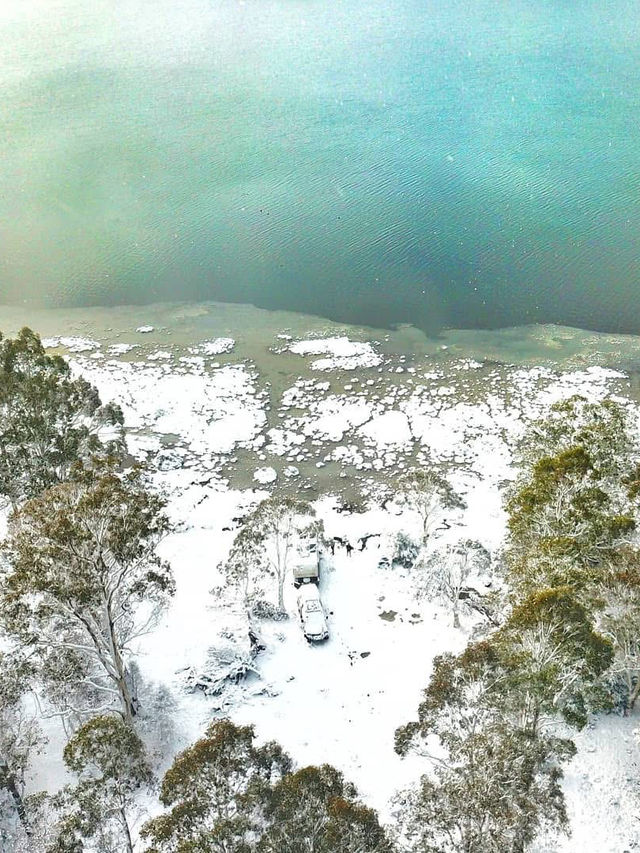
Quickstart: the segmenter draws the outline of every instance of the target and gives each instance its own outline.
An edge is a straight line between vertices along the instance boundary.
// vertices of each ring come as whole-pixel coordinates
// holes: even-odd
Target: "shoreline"
[[[103,344],[120,342],[132,344],[142,342],[138,327],[154,326],[144,342],[150,344],[169,339],[177,345],[193,344],[209,336],[232,336],[246,356],[254,359],[276,343],[278,334],[288,333],[297,338],[343,335],[363,341],[376,341],[385,353],[409,357],[430,356],[478,359],[513,365],[543,365],[559,369],[592,366],[620,367],[633,373],[640,370],[640,336],[599,332],[567,326],[534,324],[496,329],[444,329],[435,337],[430,337],[414,326],[403,324],[391,330],[331,321],[316,315],[258,308],[249,303],[207,302],[167,302],[109,307],[37,308],[30,306],[0,305],[0,332],[14,335],[23,325],[28,325],[43,337],[58,336],[90,337]]]

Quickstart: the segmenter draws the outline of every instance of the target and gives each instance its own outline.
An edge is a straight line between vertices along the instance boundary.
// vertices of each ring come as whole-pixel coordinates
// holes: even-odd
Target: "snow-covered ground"
[[[254,723],[261,739],[277,738],[299,763],[332,762],[356,783],[365,800],[387,817],[393,792],[419,777],[423,764],[415,758],[400,760],[393,751],[394,728],[413,718],[435,655],[464,647],[474,620],[464,614],[462,630],[453,629],[447,609],[415,598],[408,573],[377,567],[388,541],[399,530],[416,531],[417,520],[390,501],[383,506],[379,498],[402,470],[417,464],[439,464],[468,506],[449,515],[438,534],[442,542],[473,537],[494,553],[504,537],[503,493],[514,474],[513,451],[528,422],[544,413],[554,401],[579,393],[597,400],[611,393],[624,400],[629,380],[623,372],[596,367],[560,372],[548,367],[519,367],[455,357],[394,358],[372,342],[354,342],[343,336],[298,340],[277,332],[271,358],[282,358],[282,374],[265,376],[258,361],[246,358],[231,338],[219,338],[181,347],[146,333],[136,347],[60,337],[48,343],[67,348],[75,370],[97,385],[104,401],[113,400],[124,408],[131,452],[157,466],[155,481],[166,493],[176,530],[162,545],[163,555],[172,562],[178,588],[173,603],[153,632],[139,644],[138,662],[145,677],[170,686],[177,701],[175,742],[166,747],[173,752],[197,738],[212,715],[223,713],[242,723]],[[259,673],[221,698],[185,692],[186,671],[200,667],[230,621],[230,597],[213,592],[220,580],[217,566],[231,547],[239,516],[264,496],[281,491],[312,497],[329,537],[338,536],[355,546],[351,556],[339,545],[320,588],[329,616],[330,640],[319,647],[306,644],[295,616],[295,589],[286,587],[290,621],[262,625],[267,648],[257,659]],[[545,843],[539,850],[620,852],[633,849],[637,820],[636,795],[638,751],[632,732],[638,721],[603,718],[577,737],[580,752],[568,770],[565,788],[574,833],[570,839]],[[32,787],[56,784],[56,743],[55,734]],[[363,551],[357,543],[373,533]]]

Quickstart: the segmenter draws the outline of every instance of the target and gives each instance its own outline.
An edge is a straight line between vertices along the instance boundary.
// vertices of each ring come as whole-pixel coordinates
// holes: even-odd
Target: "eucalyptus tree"
[[[283,776],[262,798],[262,828],[255,847],[256,853],[322,853],[392,853],[393,845],[379,821],[377,814],[358,800],[356,788],[344,779],[343,775],[332,766],[325,764],[320,766],[309,766]]]
[[[88,845],[100,853],[133,853],[135,828],[140,816],[140,809],[137,803],[140,792],[151,785],[153,778],[142,743],[132,728],[116,715],[104,715],[93,718],[79,729],[66,745],[63,755],[66,767],[79,778],[75,785],[68,785],[51,799],[56,819],[52,827],[48,853],[66,853],[85,850]]]
[[[160,800],[167,812],[149,821],[142,829],[142,837],[149,841],[148,853],[185,853],[192,850],[205,850],[211,853],[248,853],[250,840],[260,828],[256,823],[257,813],[249,804],[249,799],[269,788],[272,783],[290,771],[291,760],[276,743],[270,742],[259,747],[255,745],[255,734],[252,726],[237,726],[226,719],[210,723],[203,737],[176,757],[161,783]]]
[[[289,757],[275,741],[256,746],[253,726],[237,726],[226,719],[211,724],[203,737],[177,757],[162,781],[160,799],[168,811],[145,824],[141,834],[149,843],[146,853],[187,853],[206,850],[210,853],[375,853],[392,853],[392,847],[374,812],[358,801],[355,788],[333,767],[325,765],[294,770]]]
[[[122,455],[124,448],[121,410],[113,404],[102,405],[97,390],[81,377],[73,377],[69,364],[61,357],[47,354],[38,335],[25,327],[14,339],[0,337],[0,495],[9,500],[14,507],[22,501],[67,478],[76,463],[97,455]]]
[[[421,525],[422,544],[426,545],[436,528],[443,520],[447,510],[464,508],[464,503],[448,481],[435,470],[413,469],[402,475],[397,481],[399,501],[418,515]]]
[[[136,710],[134,690],[126,668],[132,642],[150,629],[175,589],[169,565],[157,555],[157,545],[170,528],[162,497],[150,491],[137,469],[121,476],[109,465],[77,471],[74,479],[56,485],[29,501],[10,517],[7,537],[3,545],[4,563],[0,576],[0,608],[6,629],[38,660],[39,674],[55,704],[65,712],[79,714],[116,708],[129,723]]]
[[[407,793],[401,803],[400,821],[402,833],[415,853],[517,853],[526,849],[542,828],[566,830],[567,820],[560,784],[563,764],[576,752],[572,743],[531,728],[529,715],[523,717],[518,699],[520,674],[510,661],[504,661],[501,649],[488,640],[470,646],[458,657],[448,654],[436,659],[431,679],[418,710],[418,718],[396,731],[396,750],[401,756],[413,751],[426,759],[425,773],[416,789]]]
[[[632,424],[628,409],[620,402],[610,399],[593,402],[580,395],[576,395],[554,403],[544,417],[533,422],[520,442],[519,453],[521,462],[530,467],[542,458],[553,457],[581,446],[592,459],[597,459],[599,477],[616,482],[623,478],[633,464],[635,449]]]
[[[275,582],[279,610],[284,611],[284,587],[297,546],[304,540],[313,537],[318,530],[318,525],[315,519],[315,512],[309,503],[288,497],[270,497],[258,504],[245,520],[234,542],[228,559],[221,567],[228,579],[241,590],[243,597],[247,603],[255,599],[266,586],[265,580],[269,578]]]
[[[509,516],[506,561],[509,579],[513,586],[525,593],[539,587],[568,585],[588,595],[620,548],[633,538],[636,527],[638,488],[634,460],[638,451],[626,410],[619,404],[608,400],[593,404],[578,396],[554,405],[546,418],[535,423],[525,437],[521,449],[522,472],[506,505]]]
[[[502,626],[487,639],[470,645],[460,656],[448,654],[435,660],[432,676],[414,720],[396,731],[396,749],[402,756],[412,751],[427,757],[427,771],[417,791],[408,797],[405,832],[414,839],[416,851],[486,851],[522,853],[542,829],[566,830],[567,822],[561,788],[562,766],[576,751],[571,741],[553,735],[553,721],[561,715],[568,724],[581,728],[585,724],[589,707],[599,707],[604,699],[597,682],[612,663],[612,645],[595,630],[588,611],[565,589],[541,590],[514,607]]]
[[[36,714],[30,712],[24,700],[33,676],[33,666],[5,642],[8,651],[0,652],[0,840],[2,849],[10,849],[10,839],[22,836],[30,837],[32,833],[28,809],[24,799],[26,775],[32,756],[43,746],[45,741],[36,721]]]
[[[635,547],[622,549],[597,592],[602,601],[602,610],[598,617],[599,630],[612,644],[614,652],[614,659],[610,670],[615,691],[622,691],[622,705],[626,714],[632,713],[640,695],[640,553]]]
[[[430,553],[426,558],[418,560],[414,567],[413,577],[418,597],[435,598],[443,599],[450,605],[454,627],[460,628],[460,616],[461,596],[469,593],[468,586],[471,579],[487,572],[490,565],[490,554],[480,543],[472,540],[461,540]]]
[[[521,853],[528,849],[542,831],[568,832],[568,819],[562,791],[562,765],[576,753],[571,741],[546,736],[534,737],[505,723],[495,721],[464,738],[447,759],[434,764],[429,773],[424,775],[416,789],[398,798],[400,829],[406,847],[413,853]]]

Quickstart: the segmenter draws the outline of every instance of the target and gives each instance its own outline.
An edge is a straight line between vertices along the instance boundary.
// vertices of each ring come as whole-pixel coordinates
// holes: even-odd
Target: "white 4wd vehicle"
[[[302,586],[298,598],[298,608],[303,628],[303,632],[306,638],[311,642],[320,642],[328,638],[329,634],[325,613],[319,594],[318,587],[314,584],[307,584]]]

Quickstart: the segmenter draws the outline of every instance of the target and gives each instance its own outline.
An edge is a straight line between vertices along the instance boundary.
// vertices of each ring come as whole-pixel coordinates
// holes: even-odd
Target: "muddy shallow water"
[[[523,424],[543,411],[554,398],[576,392],[639,399],[640,337],[608,335],[555,326],[530,326],[491,332],[450,330],[432,339],[409,325],[390,331],[340,324],[293,312],[271,312],[244,305],[204,303],[102,308],[27,310],[0,307],[0,330],[9,335],[26,323],[38,331],[52,348],[69,355],[77,368],[98,385],[104,399],[114,398],[133,411],[145,394],[144,415],[131,424],[131,445],[139,457],[170,468],[201,468],[239,488],[266,487],[314,498],[324,491],[338,492],[351,504],[391,483],[402,470],[413,465],[435,464],[483,477],[492,441],[512,440]],[[299,355],[289,349],[294,342],[330,338],[329,350],[343,345],[366,354],[355,366],[332,353]],[[205,341],[222,341],[221,352],[208,353],[202,348]]]

